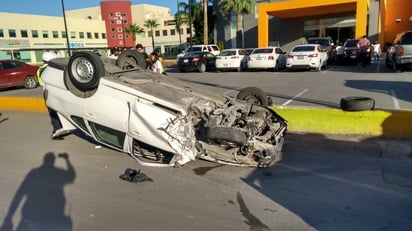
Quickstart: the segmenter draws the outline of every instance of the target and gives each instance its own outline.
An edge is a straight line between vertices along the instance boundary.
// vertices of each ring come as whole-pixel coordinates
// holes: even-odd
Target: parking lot
[[[12,225],[28,225],[39,217],[49,217],[52,211],[61,230],[112,230],[120,227],[124,230],[134,230],[138,227],[145,230],[330,230],[410,230],[412,226],[411,157],[412,149],[410,139],[314,133],[288,132],[283,161],[270,168],[262,169],[230,167],[199,160],[180,169],[170,168],[150,168],[140,166],[129,156],[99,145],[79,134],[70,135],[63,140],[55,141],[49,140],[51,128],[47,113],[23,112],[2,109],[0,141],[2,145],[0,182],[5,186],[0,188],[0,217],[3,227],[6,216],[12,216]],[[174,77],[199,84],[213,92],[234,96],[241,89],[248,86],[257,86],[270,95],[277,106],[288,108],[296,107],[338,109],[340,97],[355,95],[375,98],[378,108],[395,109],[411,109],[412,96],[409,92],[411,79],[410,72],[394,73],[384,67],[382,63],[365,67],[332,65],[322,72],[298,71],[294,72],[280,71],[233,72],[179,73],[173,68],[167,68],[168,77]],[[41,102],[42,92],[41,87],[32,90],[14,89],[0,91],[0,100],[15,98],[37,98]],[[154,182],[131,183],[120,180],[119,176],[129,167],[143,170]],[[44,161],[51,154],[56,157],[53,168],[59,173],[53,177],[49,174]],[[74,171],[67,176],[68,165],[64,158],[59,158],[58,153],[66,153]],[[43,183],[53,180],[59,187],[50,187]],[[30,203],[36,203],[38,209],[31,209]],[[36,179],[28,172],[39,172]],[[296,120],[288,116],[289,124],[293,124]],[[334,120],[325,116],[323,123]],[[23,196],[30,204],[22,203]]]

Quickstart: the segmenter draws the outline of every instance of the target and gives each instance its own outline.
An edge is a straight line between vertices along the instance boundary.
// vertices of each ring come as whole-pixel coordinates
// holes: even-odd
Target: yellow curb
[[[279,107],[273,107],[274,110],[288,121],[288,131],[328,134],[354,134],[375,136],[396,137],[412,137],[412,123],[410,123],[412,116],[412,110],[376,110],[371,111],[349,112],[343,111],[339,109],[319,108],[297,107],[289,108]]]
[[[0,109],[7,110],[25,111],[42,112],[47,112],[47,108],[46,106],[43,98],[23,97],[0,97]]]
[[[412,123],[410,123],[412,116],[412,110],[390,110],[376,109],[372,111],[348,112],[338,109],[322,108],[300,107],[285,107],[275,106],[271,108],[288,121],[288,130],[292,132],[303,132],[325,134],[332,134],[380,136],[391,137],[412,138]],[[7,110],[42,112],[48,112],[43,98],[17,97],[0,97],[0,110]]]

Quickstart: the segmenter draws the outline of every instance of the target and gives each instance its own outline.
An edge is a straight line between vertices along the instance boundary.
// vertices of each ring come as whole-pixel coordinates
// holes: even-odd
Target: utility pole
[[[64,2],[65,1],[61,0],[61,2],[63,13],[64,23],[66,36],[66,40],[67,46],[68,56],[71,56],[71,53],[69,40],[69,36],[67,28],[66,16],[65,13]]]

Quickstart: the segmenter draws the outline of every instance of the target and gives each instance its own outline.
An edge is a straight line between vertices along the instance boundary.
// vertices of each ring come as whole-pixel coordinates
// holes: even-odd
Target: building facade
[[[67,35],[65,30],[64,17],[55,17],[35,15],[4,13],[0,12],[0,55],[0,59],[8,59],[15,58],[30,63],[42,63],[41,56],[45,50],[56,50],[63,56],[67,56],[68,47],[72,50],[94,50],[103,56],[107,56],[111,47],[132,48],[138,43],[142,43],[148,53],[153,50],[150,30],[143,25],[147,19],[154,19],[159,25],[153,32],[155,44],[154,49],[159,49],[163,55],[175,55],[179,50],[181,41],[185,44],[189,36],[188,25],[184,24],[179,34],[175,27],[174,16],[170,15],[170,8],[145,4],[131,5],[131,1],[102,1],[99,6],[95,7],[66,11]],[[125,28],[134,23],[138,25],[145,31],[135,36],[137,41],[133,41],[133,36],[125,32]]]
[[[304,43],[308,37],[329,36],[338,43],[343,42],[349,38],[358,38],[365,34],[373,41],[377,40],[382,44],[391,41],[396,34],[402,31],[412,29],[412,1],[407,0],[294,0],[258,0],[255,11],[244,15],[243,20],[243,26],[244,42],[243,47],[247,48],[260,47],[272,45],[279,45],[286,51],[295,45]],[[215,41],[223,43],[225,47],[235,47],[236,35],[235,26],[236,20],[234,16],[223,16],[219,13],[218,0],[214,0],[214,6],[218,16],[215,33]]]

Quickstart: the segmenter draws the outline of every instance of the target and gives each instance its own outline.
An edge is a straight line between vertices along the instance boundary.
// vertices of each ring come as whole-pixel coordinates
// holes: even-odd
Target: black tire
[[[116,65],[120,68],[125,70],[126,69],[130,69],[139,68],[146,69],[147,65],[144,56],[135,50],[125,50],[127,51],[123,51],[119,56],[116,62]]]
[[[179,72],[183,73],[187,71],[183,68],[179,68]]]
[[[93,52],[89,51],[80,51],[82,52],[77,52],[72,55],[69,60],[67,69],[68,71],[69,81],[79,90],[84,92],[91,90],[96,89],[99,83],[100,78],[105,75],[105,68],[103,62],[99,56]]]
[[[263,106],[267,106],[269,105],[268,101],[268,97],[266,93],[264,91],[259,88],[255,87],[248,87],[243,89],[237,94],[236,98],[242,100],[246,101],[250,103],[259,105]]]
[[[33,76],[28,76],[27,78],[26,76],[24,83],[24,87],[27,89],[32,89],[37,87],[38,85],[37,79]]]
[[[238,129],[229,127],[220,127],[216,126],[209,129],[209,131],[207,135],[208,139],[216,142],[219,143],[225,144],[230,143],[235,144],[241,146],[245,144],[246,144],[247,140],[246,134]]]
[[[373,110],[375,106],[375,102],[374,99],[367,97],[362,97],[352,96],[350,97],[346,97],[341,99],[340,104],[341,109],[345,111],[358,111]]]

